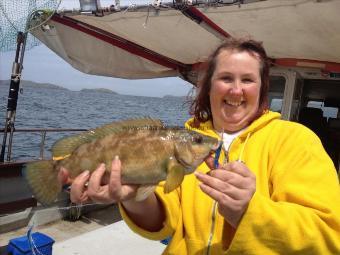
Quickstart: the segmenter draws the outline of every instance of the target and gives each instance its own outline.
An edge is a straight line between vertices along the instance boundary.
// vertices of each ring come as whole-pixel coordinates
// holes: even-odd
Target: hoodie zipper
[[[211,218],[211,222],[212,222],[209,236],[208,240],[207,249],[206,255],[210,255],[210,250],[212,242],[214,232],[215,228],[216,215],[217,201],[214,201],[212,209]],[[224,163],[228,162],[228,151],[225,151],[225,158]],[[230,144],[228,149],[229,151],[230,146]]]
[[[217,203],[215,200],[213,206],[212,211],[212,213],[211,217],[212,221],[210,232],[209,238],[208,239],[207,250],[206,255],[209,255],[210,253],[210,249],[213,237],[213,235],[215,228],[216,213]]]
[[[216,212],[217,205],[217,201],[214,201],[211,217],[212,221],[211,221],[212,223],[208,240],[207,246],[207,250],[206,255],[210,255],[210,250],[212,242],[213,236],[215,230]],[[237,161],[243,162],[242,161],[244,149],[249,138],[251,133],[248,133],[248,134],[243,145],[239,156]],[[229,151],[231,147],[231,146],[236,138],[236,136],[233,141],[230,144],[227,151],[225,151],[225,159],[223,163],[224,164],[228,163],[229,161]]]

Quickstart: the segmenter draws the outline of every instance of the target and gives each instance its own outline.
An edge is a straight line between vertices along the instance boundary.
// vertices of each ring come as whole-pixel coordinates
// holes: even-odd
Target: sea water
[[[173,126],[183,126],[185,121],[189,118],[187,101],[186,97],[175,97],[167,96],[163,98],[123,95],[102,91],[93,90],[79,91],[74,91],[58,88],[52,88],[30,85],[32,86],[23,86],[23,93],[19,94],[15,125],[16,129],[54,128],[87,129],[94,128],[115,121],[134,118],[149,117],[162,120],[166,125]],[[14,136],[12,152],[12,160],[18,160],[37,159],[40,153],[41,133],[37,132],[31,133],[14,132]],[[8,92],[8,86],[1,85],[0,88],[0,128],[4,128],[6,112]],[[47,132],[44,148],[44,155],[47,159],[51,156],[50,151],[52,145],[55,141],[64,136],[70,135],[70,133],[62,132],[63,133]],[[0,142],[2,143],[2,134],[0,134]]]

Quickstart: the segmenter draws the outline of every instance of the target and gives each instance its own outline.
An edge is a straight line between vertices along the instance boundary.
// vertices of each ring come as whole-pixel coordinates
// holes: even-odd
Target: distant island
[[[102,88],[87,89],[83,88],[85,89],[81,89],[80,92],[94,92],[109,93],[118,95],[118,93],[111,90],[110,89]]]
[[[191,97],[186,96],[179,96],[169,95],[165,95],[161,98],[167,99],[165,98],[178,98],[187,99]]]
[[[53,84],[47,83],[39,83],[26,80],[21,80],[20,82],[20,86],[23,88],[27,87],[34,88],[54,89],[66,90],[69,90],[61,86]],[[10,80],[0,80],[0,86],[8,86],[8,88],[10,84]]]
[[[25,91],[25,88],[38,89],[45,89],[60,90],[75,91],[61,86],[49,83],[43,83],[35,82],[27,80],[21,80],[20,83],[20,88],[23,88]],[[97,92],[102,93],[108,93],[114,95],[124,95],[111,90],[112,89],[102,88],[83,88],[79,91],[77,90],[74,92],[89,93],[93,93]],[[179,98],[183,100],[190,100],[192,96],[183,96],[171,95],[167,94],[163,96],[156,96],[164,99]],[[0,80],[0,86],[9,88],[10,84],[10,80]],[[147,97],[149,96],[141,95],[134,95],[126,94],[129,96],[138,96]]]
[[[34,82],[26,80],[21,80],[20,82],[20,86],[23,88],[27,87],[32,88],[54,89],[65,90],[70,90],[68,89],[58,85],[47,83],[42,83]],[[92,89],[84,88],[79,91],[81,92],[99,92],[104,93],[119,94],[109,89],[103,88],[94,88]],[[0,86],[5,86],[9,87],[10,83],[10,80],[0,80]]]

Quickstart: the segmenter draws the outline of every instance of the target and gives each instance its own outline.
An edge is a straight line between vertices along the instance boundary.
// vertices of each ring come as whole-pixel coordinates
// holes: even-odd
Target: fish
[[[75,135],[68,136],[56,141],[52,146],[52,159],[27,163],[24,174],[35,198],[41,205],[50,205],[57,200],[58,195],[62,192],[62,184],[57,180],[58,173],[62,167],[67,169],[71,178],[74,178],[86,170],[93,172],[101,163],[105,163],[107,175],[110,171],[112,161],[116,155],[121,161],[121,178],[122,184],[135,184],[139,185],[135,199],[140,201],[147,197],[161,181],[165,181],[163,188],[166,194],[174,190],[182,183],[185,175],[193,173],[200,164],[220,145],[217,138],[203,135],[189,129],[165,127],[161,120],[149,118],[139,118],[113,122]]]

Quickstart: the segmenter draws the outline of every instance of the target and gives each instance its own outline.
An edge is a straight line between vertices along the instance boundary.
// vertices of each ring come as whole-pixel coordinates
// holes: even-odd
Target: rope
[[[81,205],[72,204],[69,206],[53,208],[47,208],[39,210],[36,211],[33,216],[29,225],[29,227],[26,235],[27,235],[30,250],[32,254],[33,255],[46,255],[41,252],[36,244],[32,235],[33,230],[36,225],[37,220],[36,219],[37,215],[41,213],[42,212],[52,211],[69,210],[73,208],[81,208],[94,205],[101,205],[98,203],[87,203],[85,204],[79,204]]]

